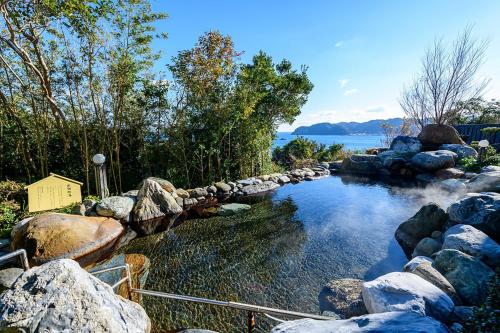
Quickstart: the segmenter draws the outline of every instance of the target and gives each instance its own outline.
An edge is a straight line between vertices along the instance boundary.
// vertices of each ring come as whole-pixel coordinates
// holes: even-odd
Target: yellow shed
[[[81,187],[83,183],[52,173],[49,176],[25,187],[28,191],[28,200],[29,212],[34,212],[54,209],[63,207],[77,202],[81,202]]]

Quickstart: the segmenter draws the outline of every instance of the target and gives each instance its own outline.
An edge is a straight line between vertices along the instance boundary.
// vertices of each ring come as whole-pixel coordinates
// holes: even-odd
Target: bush
[[[22,215],[25,204],[26,192],[24,189],[24,184],[8,180],[0,182],[0,237],[7,237],[15,223],[19,220]]]
[[[459,161],[459,165],[463,167],[465,171],[476,172],[480,172],[481,167],[485,166],[490,165],[500,166],[500,154],[496,152],[495,148],[491,146],[488,146],[482,155],[482,162],[478,162],[476,158],[470,157],[464,158]],[[480,150],[479,146],[477,141],[472,141],[471,145],[475,150],[479,152]]]
[[[341,144],[334,144],[328,147],[324,145],[303,137],[297,137],[282,147],[277,147],[273,152],[273,161],[279,165],[288,168],[297,168],[311,166],[319,162],[330,161],[336,160],[345,157],[346,153],[343,150],[344,146]]]
[[[500,332],[500,270],[497,269],[496,274],[490,282],[489,285],[489,293],[485,303],[481,306],[474,309],[472,317],[464,324],[464,333],[479,333]]]

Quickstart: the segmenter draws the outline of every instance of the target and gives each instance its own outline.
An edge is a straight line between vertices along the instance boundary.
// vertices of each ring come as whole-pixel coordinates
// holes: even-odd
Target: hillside
[[[403,120],[400,118],[393,118],[391,119],[382,119],[372,120],[365,122],[351,122],[329,123],[320,123],[307,126],[300,126],[291,134],[296,135],[343,135],[366,134],[370,134],[374,135],[383,134],[381,124],[386,123],[396,127],[401,126]]]

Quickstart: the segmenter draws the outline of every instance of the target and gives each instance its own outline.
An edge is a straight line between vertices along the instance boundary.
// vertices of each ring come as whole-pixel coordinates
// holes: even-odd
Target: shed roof
[[[66,177],[54,173],[50,173],[50,176],[44,178],[36,182],[29,185],[25,186],[25,189],[27,189],[32,186],[42,182],[51,177],[57,178],[73,183],[77,184],[81,186],[83,185],[83,183]]]

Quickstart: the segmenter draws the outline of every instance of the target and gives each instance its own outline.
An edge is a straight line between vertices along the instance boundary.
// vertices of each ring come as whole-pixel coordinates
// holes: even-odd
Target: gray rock
[[[478,305],[483,303],[487,295],[489,281],[494,275],[494,271],[479,260],[471,256],[454,249],[444,249],[437,253],[434,264],[435,268],[439,270],[455,289],[462,300],[465,304],[474,305]]]
[[[96,210],[99,216],[113,217],[116,219],[123,219],[127,217],[130,213],[134,207],[134,201],[132,198],[123,196],[113,196],[102,199],[97,205]]]
[[[429,257],[433,254],[437,252],[442,249],[441,248],[442,244],[434,239],[429,237],[424,238],[418,242],[412,254],[412,257],[423,256]]]
[[[139,190],[138,197],[138,201],[134,209],[134,221],[144,221],[165,216],[176,216],[182,212],[182,208],[177,203],[174,197],[160,186],[156,181],[147,180],[143,182],[143,187]]]
[[[422,170],[432,172],[440,169],[449,168],[454,166],[457,159],[457,154],[447,150],[439,150],[435,151],[429,151],[421,152],[412,157],[411,164],[415,167]]]
[[[192,189],[188,190],[189,195],[193,198],[206,197],[208,193],[206,189],[202,188],[194,188],[196,189]]]
[[[230,191],[231,191],[231,186],[223,182],[216,182],[214,185],[216,188],[218,192],[226,193]]]
[[[117,249],[121,248],[129,244],[130,242],[131,241],[137,237],[137,233],[133,230],[131,228],[127,228],[125,232],[122,237],[121,237],[117,246]]]
[[[202,197],[197,198],[199,199],[193,198],[187,198],[183,200],[183,205],[187,207],[192,206],[198,204],[199,200],[203,200],[204,198]]]
[[[467,189],[471,192],[486,192],[491,191],[496,192],[500,192],[500,171],[492,171],[488,172],[481,173],[476,176],[472,178],[466,183]]]
[[[450,333],[463,333],[463,326],[459,323],[455,323],[457,322],[453,323],[449,326]]]
[[[71,212],[71,214],[75,215],[79,215],[84,216],[86,215],[86,208],[84,204],[79,204],[74,206]]]
[[[382,167],[382,162],[378,155],[359,154],[355,154],[351,156],[344,159],[341,167],[341,171],[346,173],[361,174],[367,174],[365,175],[373,174],[377,174]]]
[[[138,188],[139,190],[143,187],[144,183],[146,180],[153,181],[157,183],[166,191],[172,195],[173,194],[174,194],[176,189],[174,185],[170,182],[164,179],[157,177],[148,177],[148,178],[144,180],[140,183]]]
[[[440,231],[434,231],[431,235],[432,238],[440,242],[442,241],[442,232]]]
[[[449,192],[464,193],[468,190],[465,184],[461,181],[457,179],[450,178],[442,181],[438,183],[441,188]]]
[[[447,215],[436,203],[431,203],[424,206],[412,217],[398,227],[395,233],[395,237],[408,257],[410,257],[418,242],[425,237],[429,237],[433,231],[441,230],[447,219]]]
[[[481,168],[481,173],[495,172],[500,172],[500,166],[489,165]]]
[[[348,279],[341,279],[333,280],[323,288],[318,297],[321,312],[329,311],[339,315],[341,319],[349,318],[355,316],[363,315],[368,313],[363,301],[362,294],[361,295],[363,281],[358,279]]]
[[[477,151],[473,148],[467,145],[455,144],[444,144],[439,147],[440,150],[448,150],[453,152],[457,154],[459,160],[460,159],[470,157],[478,158],[478,154]]]
[[[24,272],[23,269],[18,268],[14,267],[15,268],[8,268],[1,270],[0,271],[0,293],[7,289],[10,289],[19,276]]]
[[[217,211],[219,215],[224,216],[229,216],[242,213],[247,211],[251,209],[251,206],[246,204],[235,203],[231,203],[229,204],[225,204],[220,206]]]
[[[447,294],[432,284],[415,274],[403,272],[394,272],[379,277],[375,280],[363,283],[363,288],[362,293],[364,302],[369,313],[377,313],[395,311],[416,312],[423,316],[430,316],[440,321],[446,321],[453,310],[454,306],[453,302]]]
[[[463,171],[457,168],[447,168],[445,169],[441,169],[435,172],[436,177],[443,180],[452,178],[456,179],[461,178],[466,174]]]
[[[500,266],[500,245],[491,238],[481,231],[469,225],[457,224],[447,230],[444,235],[443,249],[455,249],[467,254],[471,255],[479,259],[485,263],[493,267]]]
[[[437,179],[433,174],[429,173],[423,173],[419,174],[415,177],[416,179],[417,180],[427,184],[428,183],[432,183],[437,181]]]
[[[415,269],[419,264],[427,262],[431,264],[434,262],[431,258],[423,256],[417,256],[410,260],[403,268],[403,269],[405,272],[409,272]]]
[[[390,146],[390,150],[392,150],[401,153],[417,153],[421,151],[422,145],[419,139],[415,137],[407,136],[396,136],[398,137],[394,138]]]
[[[207,193],[210,193],[215,194],[217,191],[217,187],[213,185],[209,186],[207,186],[206,189]]]
[[[455,224],[466,224],[471,225],[487,234],[497,242],[500,242],[500,194],[496,193],[468,193],[465,197],[449,206],[448,211],[450,219]]]
[[[323,320],[303,319],[285,322],[273,328],[270,333],[369,333],[400,333],[404,332],[449,333],[445,325],[430,317],[420,315],[413,312],[386,312],[366,315],[343,320]]]
[[[11,327],[29,328],[30,332],[150,332],[150,321],[146,313],[140,305],[115,295],[111,287],[85,271],[74,261],[65,259],[51,261],[41,266],[32,268],[21,275],[16,281],[12,287],[0,296],[0,302],[2,306],[0,310],[0,328]]]
[[[186,200],[181,197],[176,197],[175,199],[177,204],[182,208],[184,207],[184,200]]]
[[[430,262],[423,262],[418,265],[412,269],[406,270],[404,271],[415,274],[419,276],[425,280],[429,282],[443,291],[451,298],[455,305],[461,305],[462,302],[458,295],[456,291],[453,287],[440,272],[435,269]]]
[[[264,192],[268,191],[273,190],[280,187],[279,185],[271,181],[266,181],[261,184],[249,185],[242,188],[241,190],[244,195],[250,195]]]
[[[248,186],[253,185],[255,184],[254,180],[256,179],[252,178],[249,178],[247,179],[241,180],[237,180],[236,183],[243,186]]]
[[[290,182],[290,178],[287,176],[282,176],[278,178],[278,183],[281,184],[285,184]]]

